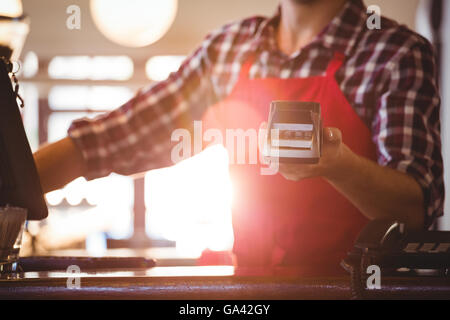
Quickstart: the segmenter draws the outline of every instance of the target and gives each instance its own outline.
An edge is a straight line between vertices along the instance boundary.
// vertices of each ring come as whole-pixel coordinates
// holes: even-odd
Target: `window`
[[[92,57],[86,56],[74,56],[70,57],[64,56],[57,56],[50,61],[48,69],[48,74],[50,78],[55,79],[89,80],[129,80],[133,74],[133,62],[128,56],[113,56],[115,57],[99,56]]]

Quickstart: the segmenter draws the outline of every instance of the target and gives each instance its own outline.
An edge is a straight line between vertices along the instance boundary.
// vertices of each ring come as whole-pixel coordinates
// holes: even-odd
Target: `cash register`
[[[377,295],[376,289],[368,285],[373,271],[373,267],[378,268],[380,278],[385,278],[410,282],[421,282],[426,284],[432,280],[443,285],[443,288],[447,288],[450,281],[450,231],[427,231],[407,230],[404,224],[397,221],[383,220],[375,220],[368,223],[356,240],[353,248],[342,262],[342,267],[350,273],[352,297],[356,299],[371,298]],[[446,294],[445,298],[450,298]]]

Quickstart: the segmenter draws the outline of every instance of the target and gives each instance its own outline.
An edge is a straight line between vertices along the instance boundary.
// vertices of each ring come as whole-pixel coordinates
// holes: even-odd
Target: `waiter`
[[[237,197],[233,208],[234,250],[238,265],[256,267],[293,266],[306,275],[329,275],[341,273],[339,262],[351,246],[357,234],[369,219],[391,219],[403,222],[411,229],[427,229],[442,212],[444,193],[439,114],[440,100],[435,78],[436,70],[432,47],[424,38],[391,20],[382,18],[380,29],[369,29],[366,23],[368,16],[362,0],[280,0],[279,10],[272,18],[253,17],[227,25],[207,37],[199,48],[167,79],[142,90],[132,99],[118,109],[93,120],[83,119],[73,122],[65,139],[42,148],[35,155],[45,192],[59,188],[79,176],[91,179],[103,177],[113,172],[126,175],[171,165],[172,133],[177,128],[192,129],[193,121],[204,119],[206,124],[218,119],[228,128],[257,129],[267,118],[270,101],[277,100],[312,101],[321,103],[324,123],[324,142],[322,158],[317,165],[286,164],[280,166],[278,175],[262,176],[257,165],[232,165],[231,172]]]

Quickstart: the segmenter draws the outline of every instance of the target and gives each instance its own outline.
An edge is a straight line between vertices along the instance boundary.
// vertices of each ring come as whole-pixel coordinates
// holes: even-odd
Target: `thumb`
[[[341,144],[342,142],[342,135],[341,131],[337,128],[331,127],[325,127],[323,130],[323,136],[324,134],[323,140],[324,144],[332,146],[337,146]]]

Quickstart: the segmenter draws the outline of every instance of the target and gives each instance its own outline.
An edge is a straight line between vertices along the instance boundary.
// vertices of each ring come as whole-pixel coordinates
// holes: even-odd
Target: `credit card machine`
[[[313,102],[287,101],[273,101],[271,104],[268,123],[267,139],[263,151],[263,156],[271,161],[283,163],[296,163],[311,164],[318,163],[320,159],[322,146],[322,130],[321,107],[319,103]]]
[[[366,290],[366,282],[368,275],[367,270],[369,266],[378,266],[381,271],[381,276],[398,277],[450,277],[450,231],[422,231],[408,232],[402,224],[396,221],[380,220],[373,220],[360,233],[353,247],[341,264],[351,275],[352,294],[354,298],[363,298]]]

